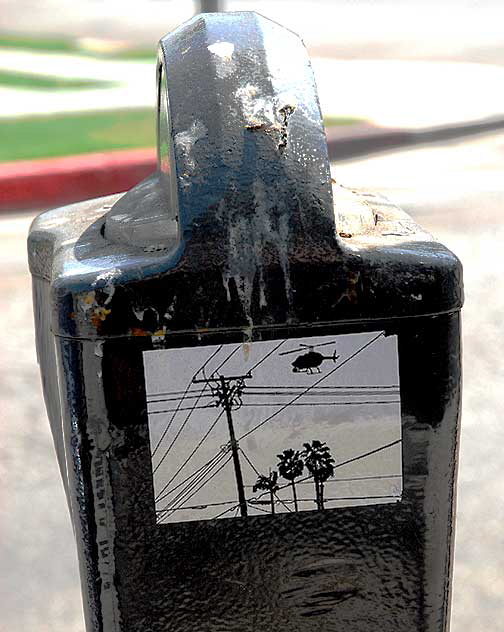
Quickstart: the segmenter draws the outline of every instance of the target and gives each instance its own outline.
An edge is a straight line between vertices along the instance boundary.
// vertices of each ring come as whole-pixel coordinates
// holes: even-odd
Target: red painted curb
[[[27,209],[33,210],[42,209],[128,190],[156,169],[155,149],[139,149],[115,151],[34,161],[23,161],[0,164],[0,211]],[[476,134],[486,133],[504,129],[504,118],[494,117],[488,119],[416,130],[387,128],[382,128],[365,123],[353,125],[329,127],[326,131],[329,157],[331,161],[344,160],[368,155],[374,152],[410,146],[417,144],[452,140]]]
[[[128,190],[156,169],[155,149],[137,149],[105,152],[31,161],[20,161],[0,164],[0,211],[30,209],[43,209]],[[328,128],[327,133],[328,147],[330,159],[344,158],[347,151],[354,147],[354,143],[367,142],[376,135],[376,129],[366,124],[344,127]],[[383,133],[378,132],[379,139],[383,139]]]
[[[34,210],[47,208],[127,190],[157,169],[155,149],[146,149],[114,151],[32,161],[21,161],[0,164],[0,211],[30,209]]]

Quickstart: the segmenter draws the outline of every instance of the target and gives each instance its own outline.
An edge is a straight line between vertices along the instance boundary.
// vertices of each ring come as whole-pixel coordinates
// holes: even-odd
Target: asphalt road
[[[504,529],[504,478],[500,468],[504,429],[501,419],[501,389],[504,382],[502,318],[504,311],[504,282],[501,271],[503,265],[504,221],[502,217],[504,190],[502,171],[504,156],[504,133],[443,146],[429,146],[332,165],[334,177],[343,184],[368,187],[386,193],[461,257],[465,267],[466,303],[464,310],[464,390],[452,631],[500,632],[504,615]],[[81,632],[83,627],[74,543],[43,404],[34,347],[30,284],[25,257],[25,240],[31,216],[6,216],[0,220],[0,414],[3,440],[0,445],[1,519],[0,554],[2,565],[0,592],[2,632]]]

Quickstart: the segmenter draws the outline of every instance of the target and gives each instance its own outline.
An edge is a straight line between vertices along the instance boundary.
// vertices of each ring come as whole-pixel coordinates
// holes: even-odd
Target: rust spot
[[[95,291],[91,291],[86,294],[83,299],[83,303],[86,305],[91,305],[94,303],[95,299]]]
[[[111,312],[111,310],[104,307],[96,307],[93,311],[93,313],[91,317],[91,321],[94,326],[97,327],[104,321]]]
[[[280,136],[280,140],[278,145],[278,149],[281,154],[287,145],[288,133],[288,127],[289,119],[295,110],[295,106],[287,104],[288,105],[283,106],[279,111],[282,117],[282,122]]]
[[[266,124],[264,123],[250,123],[245,126],[245,130],[246,129],[253,131],[261,130],[267,128]]]
[[[147,335],[147,331],[146,333],[142,328],[138,328],[134,327],[135,328],[131,328],[130,333],[133,336],[143,336]]]
[[[345,299],[351,304],[358,304],[358,289],[360,278],[360,272],[349,272],[347,278],[347,287],[338,300],[338,303]]]
[[[351,238],[352,236],[352,234],[351,233],[341,232],[339,233],[340,237],[345,238]]]

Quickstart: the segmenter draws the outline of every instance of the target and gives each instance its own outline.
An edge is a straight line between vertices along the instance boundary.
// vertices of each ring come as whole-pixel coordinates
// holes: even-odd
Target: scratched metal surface
[[[173,50],[164,42],[172,125],[170,159],[159,174],[110,209],[116,199],[74,206],[44,215],[33,226],[30,241],[30,261],[38,299],[38,347],[47,357],[49,413],[55,435],[63,428],[57,448],[77,536],[87,630],[153,630],[316,630],[446,630],[453,530],[452,516],[460,389],[459,309],[462,301],[459,260],[389,204],[351,192],[354,216],[337,235],[320,112],[304,51],[293,35],[246,13],[194,20],[173,35]],[[214,523],[156,527],[141,352],[155,344],[172,346],[220,343],[301,335],[379,330],[399,335],[405,496],[399,505],[340,509],[322,516],[308,513]],[[177,202],[161,248],[125,236],[124,227],[107,235],[107,213],[117,229],[118,216],[137,212],[142,198],[147,220],[159,221],[159,207],[176,197]],[[273,52],[275,40],[282,41],[282,60],[292,54],[299,75],[283,67]],[[228,75],[229,47],[214,46],[231,40],[240,52]],[[238,107],[242,109],[224,130],[224,106]],[[55,393],[54,364],[60,368],[58,402]],[[287,103],[283,77],[290,78]],[[50,321],[58,344],[52,346]],[[345,213],[346,198],[336,212]]]

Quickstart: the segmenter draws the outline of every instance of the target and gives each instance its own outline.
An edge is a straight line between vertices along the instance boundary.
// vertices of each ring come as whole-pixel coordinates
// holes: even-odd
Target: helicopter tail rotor
[[[340,357],[340,356],[341,355],[337,354],[337,350],[335,349],[332,355],[328,356],[323,356],[323,359],[326,360],[332,360],[335,364]]]

